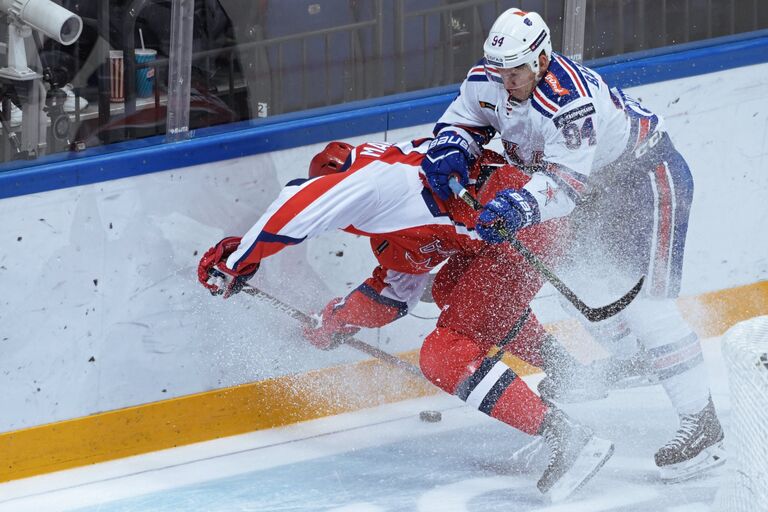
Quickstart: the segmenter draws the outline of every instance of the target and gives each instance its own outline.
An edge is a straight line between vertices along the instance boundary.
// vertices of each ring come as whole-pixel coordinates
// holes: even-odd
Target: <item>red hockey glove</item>
[[[335,348],[344,341],[345,338],[352,336],[360,330],[360,327],[347,325],[344,319],[343,313],[346,303],[339,297],[330,301],[323,310],[320,315],[312,315],[317,321],[316,326],[305,326],[303,329],[303,334],[312,345],[322,350],[330,350]]]
[[[203,255],[198,266],[198,280],[213,295],[222,295],[225,299],[241,291],[246,282],[255,274],[259,267],[258,263],[247,265],[237,271],[229,269],[226,265],[226,259],[239,247],[241,237],[228,237],[223,239]]]

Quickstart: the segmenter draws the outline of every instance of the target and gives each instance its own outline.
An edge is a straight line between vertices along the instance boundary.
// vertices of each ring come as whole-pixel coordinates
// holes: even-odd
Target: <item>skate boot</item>
[[[575,359],[557,340],[554,336],[548,336],[541,344],[542,369],[546,375],[538,384],[538,390],[541,397],[546,400],[567,403],[595,400],[605,398],[607,394],[605,383],[605,372],[603,368],[594,364],[586,365]]]
[[[640,351],[628,359],[621,359],[614,357],[610,357],[598,360],[586,365],[578,362],[569,354],[557,356],[560,364],[548,369],[551,363],[546,363],[544,369],[547,376],[538,384],[538,391],[543,398],[563,403],[580,402],[605,398],[610,390],[650,385],[658,383],[658,379],[650,364],[645,351]]]
[[[536,436],[531,440],[513,453],[510,458],[510,464],[514,467],[516,472],[523,473],[528,473],[545,466],[544,462],[549,452],[549,449],[546,442],[542,436]]]
[[[628,359],[623,359],[612,357],[594,363],[602,366],[602,373],[604,376],[607,389],[622,389],[657,384],[659,381],[657,374],[652,366],[650,357],[645,350],[641,350]]]
[[[537,484],[538,489],[552,503],[562,501],[580,488],[590,480],[612,455],[614,449],[613,442],[596,437],[590,429],[573,421],[563,412],[551,406],[544,418],[539,432],[551,450],[549,463]]]
[[[675,437],[657,451],[654,457],[656,465],[659,467],[661,480],[669,484],[697,477],[705,471],[723,464],[726,459],[723,445],[724,433],[715,411],[714,405],[710,396],[707,406],[698,413],[694,414],[681,416],[679,429]]]

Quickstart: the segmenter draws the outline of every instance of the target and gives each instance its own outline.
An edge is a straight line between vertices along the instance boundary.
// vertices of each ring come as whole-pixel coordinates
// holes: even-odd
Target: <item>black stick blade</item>
[[[581,307],[577,306],[580,312],[589,320],[593,322],[604,320],[613,316],[625,309],[634,299],[639,294],[644,282],[645,276],[643,276],[627,294],[612,303],[602,307],[596,308],[591,308],[582,303]]]

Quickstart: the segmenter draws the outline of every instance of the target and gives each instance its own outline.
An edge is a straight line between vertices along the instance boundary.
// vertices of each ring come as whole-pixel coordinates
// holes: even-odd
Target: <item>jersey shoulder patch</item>
[[[590,88],[590,84],[594,87],[599,87],[599,80],[585,68],[562,56],[553,52],[551,61],[547,72],[534,90],[531,101],[534,108],[546,117],[552,118],[565,107],[581,98],[592,98],[592,92]]]
[[[594,105],[590,102],[558,114],[552,119],[556,127],[560,128],[567,124],[596,113]]]

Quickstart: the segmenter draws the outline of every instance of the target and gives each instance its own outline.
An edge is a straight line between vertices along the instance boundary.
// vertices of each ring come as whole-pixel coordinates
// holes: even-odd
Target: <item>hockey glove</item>
[[[494,199],[488,202],[480,213],[476,227],[478,233],[484,241],[495,244],[500,243],[513,238],[518,230],[539,222],[540,216],[538,205],[533,196],[525,189],[508,189],[498,192]]]
[[[428,151],[422,160],[421,165],[431,189],[443,200],[447,200],[451,197],[452,193],[448,183],[451,176],[456,176],[462,186],[467,186],[469,179],[469,169],[474,159],[470,151],[469,142],[457,132],[451,131],[443,131],[430,144]]]
[[[361,327],[347,325],[343,319],[343,312],[345,307],[345,303],[343,299],[339,297],[330,301],[319,315],[312,315],[317,322],[315,326],[306,325],[303,329],[303,334],[308,341],[317,348],[323,350],[330,350],[335,348],[347,338],[357,333]]]
[[[223,239],[203,255],[198,266],[198,280],[213,295],[222,295],[225,299],[241,291],[246,282],[253,277],[259,267],[258,263],[247,265],[236,271],[229,269],[226,265],[226,260],[239,246],[241,238],[237,237],[228,237]]]

